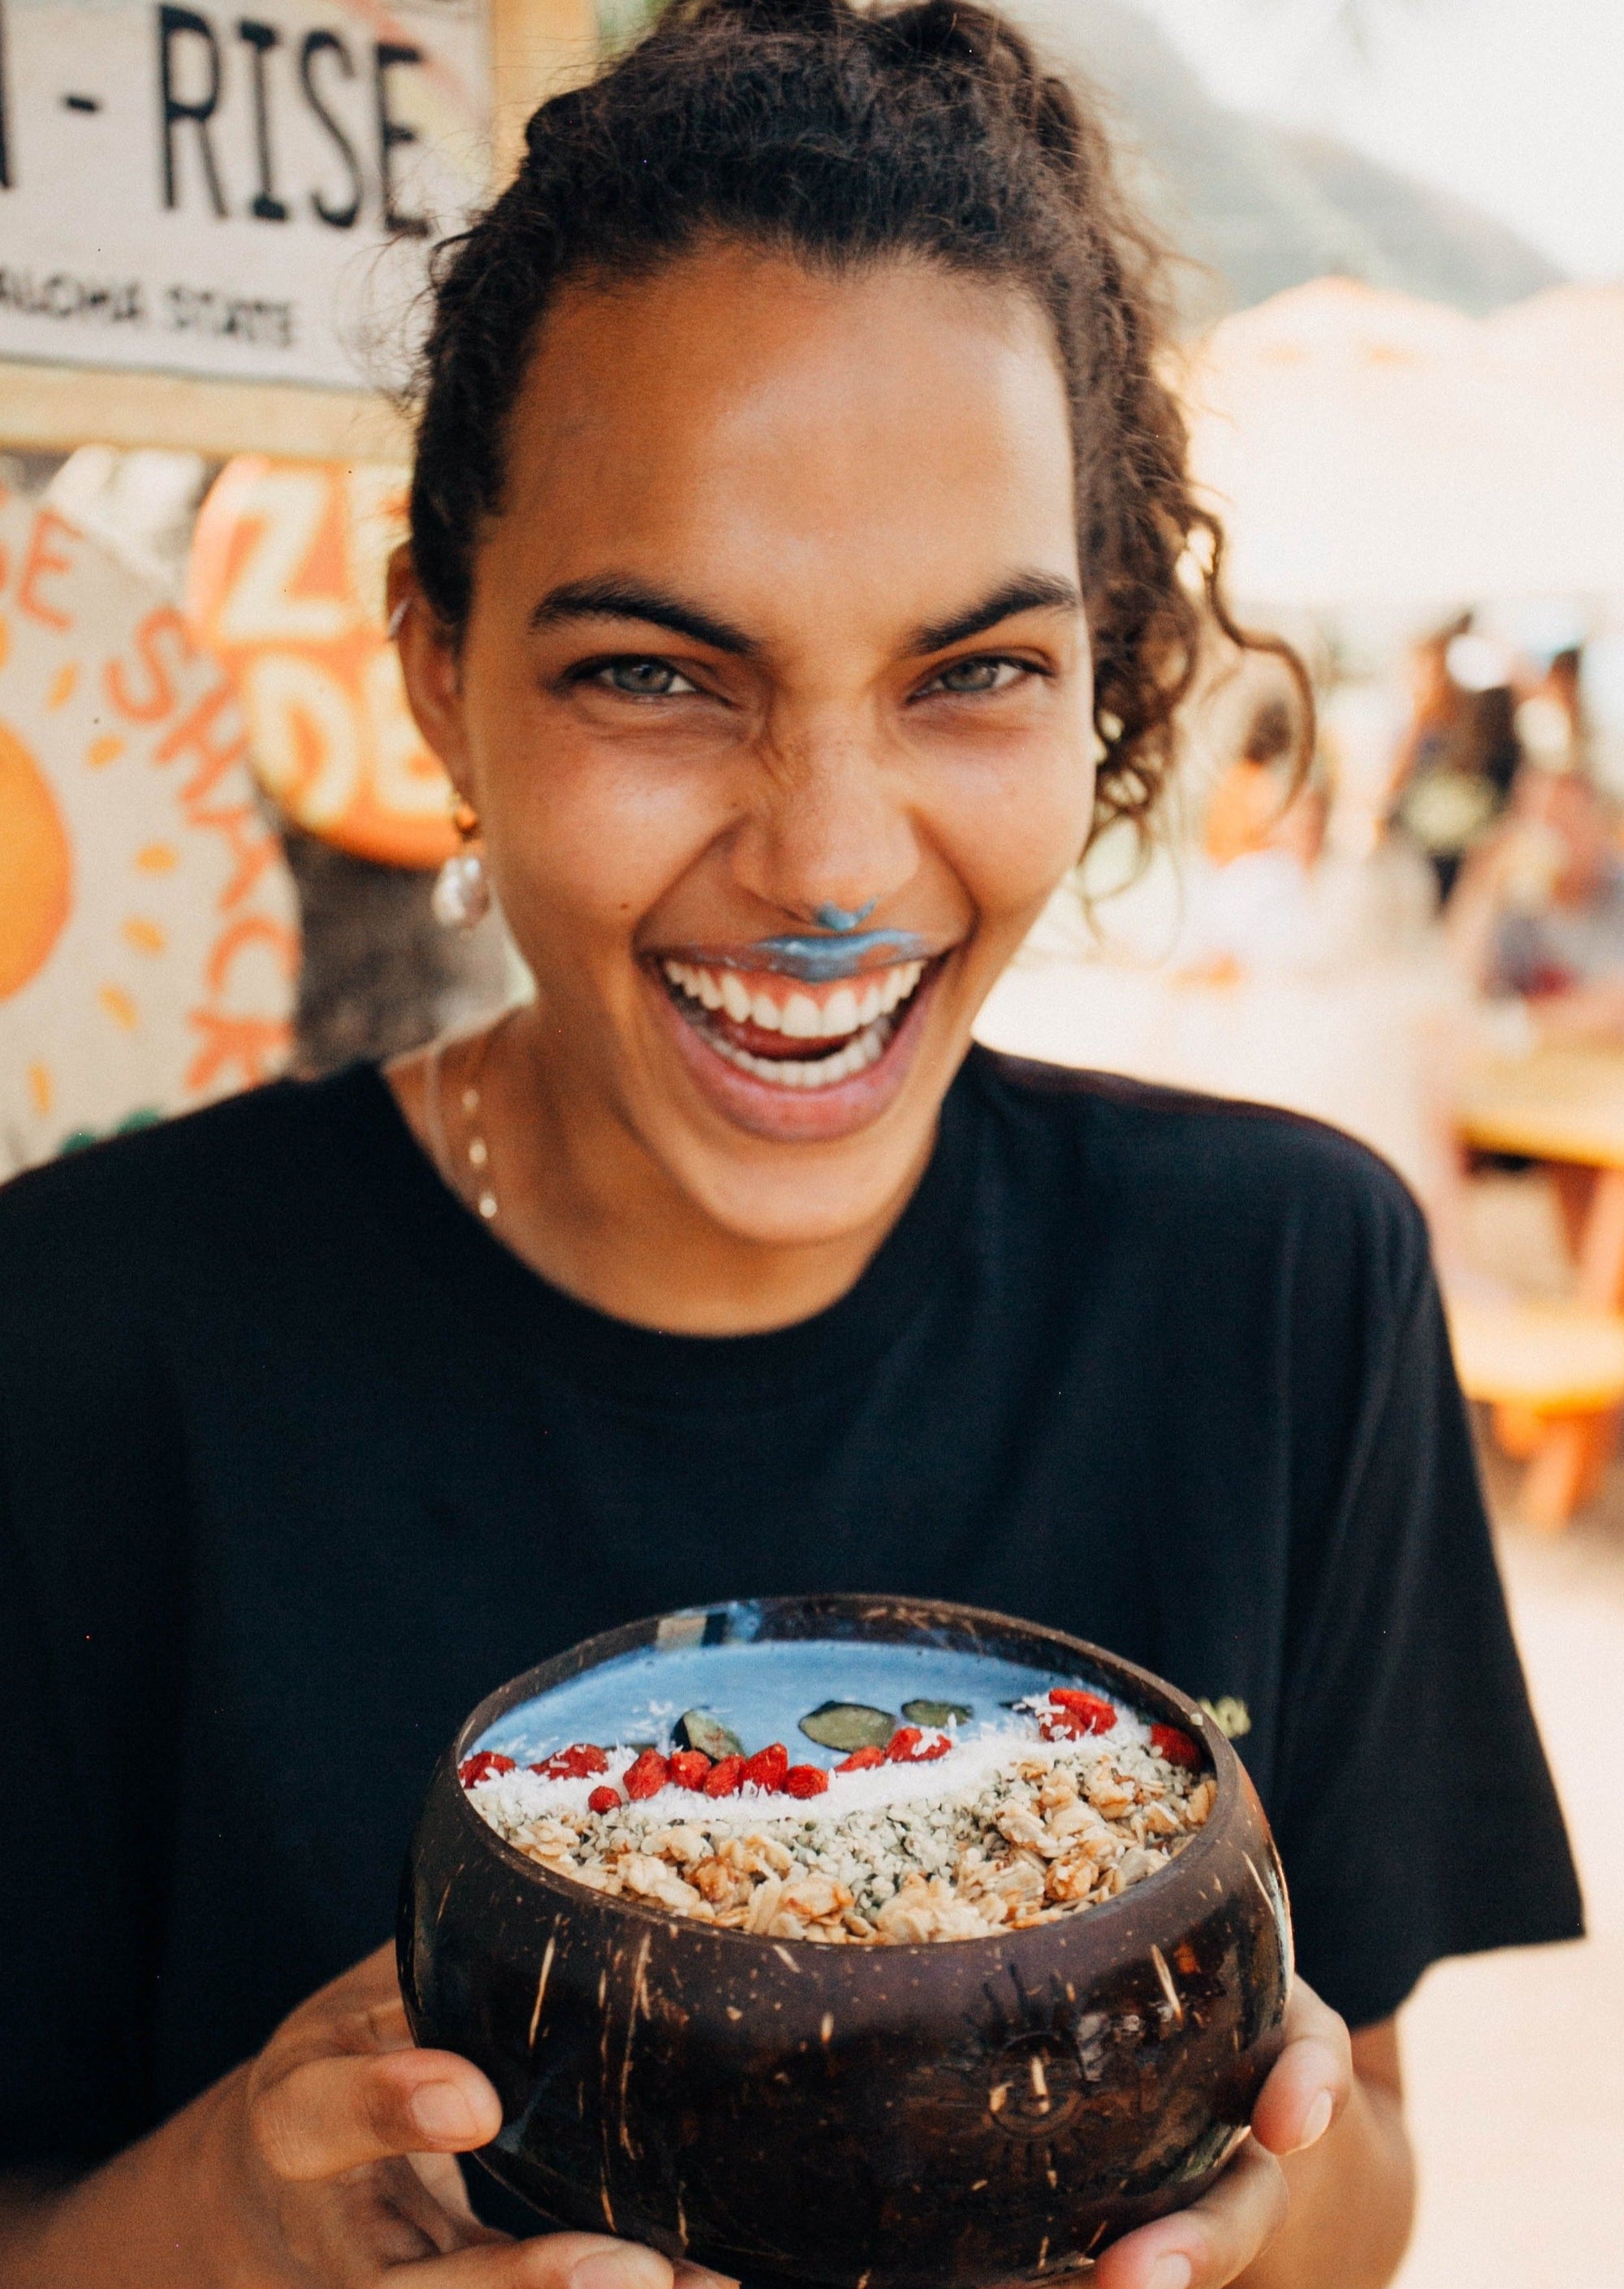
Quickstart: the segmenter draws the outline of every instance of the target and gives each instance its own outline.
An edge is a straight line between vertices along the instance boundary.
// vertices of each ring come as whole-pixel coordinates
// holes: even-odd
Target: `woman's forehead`
[[[508,574],[554,583],[634,566],[646,577],[672,564],[747,584],[833,573],[864,584],[939,563],[960,589],[980,566],[1031,566],[1076,574],[1071,448],[1065,388],[1045,316],[1021,291],[912,262],[877,265],[835,275],[750,250],[721,247],[695,255],[649,278],[605,290],[573,289],[547,321],[513,416],[504,509],[487,541]]]

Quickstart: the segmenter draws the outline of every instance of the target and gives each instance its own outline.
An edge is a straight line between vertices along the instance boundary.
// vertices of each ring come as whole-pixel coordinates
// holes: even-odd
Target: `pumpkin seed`
[[[737,1735],[713,1716],[701,1710],[694,1709],[685,1712],[677,1722],[673,1735],[679,1748],[699,1751],[715,1761],[743,1754],[742,1744]]]
[[[938,1729],[944,1728],[951,1723],[967,1723],[974,1716],[972,1705],[929,1700],[912,1700],[903,1705],[902,1714],[911,1723]]]
[[[867,1747],[886,1748],[896,1729],[896,1719],[889,1713],[869,1706],[827,1701],[800,1720],[800,1730],[819,1745],[846,1753]]]

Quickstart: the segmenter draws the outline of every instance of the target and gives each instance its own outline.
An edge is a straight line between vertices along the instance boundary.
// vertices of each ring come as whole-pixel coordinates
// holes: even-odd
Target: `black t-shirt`
[[[1419,1213],[1392,1174],[1349,1139],[1293,1117],[974,1053],[945,1103],[938,1147],[905,1214],[849,1294],[783,1332],[715,1340],[619,1324],[546,1286],[445,1192],[373,1069],[271,1089],[21,1177],[0,1193],[0,1738],[8,1832],[0,1876],[0,2160],[106,2154],[256,2048],[291,2006],[387,1936],[403,1852],[434,1759],[473,1703],[507,1677],[593,1631],[673,1607],[824,1588],[947,1596],[1063,1626],[1251,1715],[1240,1744],[1272,1818],[1292,1890],[1303,1974],[1357,2025],[1386,2017],[1437,1956],[1577,1934],[1578,1888],[1509,1631]]]

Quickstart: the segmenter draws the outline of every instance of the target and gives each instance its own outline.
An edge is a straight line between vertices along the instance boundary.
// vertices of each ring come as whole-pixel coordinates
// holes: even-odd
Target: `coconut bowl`
[[[1258,1797],[1227,1740],[1200,1709],[1158,1678],[1083,1641],[1020,1621],[948,1603],[833,1595],[776,1599],[640,1622],[593,1639],[504,1686],[473,1711],[435,1770],[404,1873],[398,1934],[401,1985],[415,2039],[466,2055],[488,2075],[502,2100],[503,2129],[479,2158],[551,2224],[617,2235],[752,2282],[861,2289],[975,2289],[1072,2270],[1119,2235],[1200,2197],[1243,2138],[1255,2096],[1278,2052],[1293,1958],[1284,1882]],[[1217,1788],[1208,1822],[1169,1864],[1112,1900],[1047,1925],[928,1944],[839,1947],[723,1931],[556,1877],[506,1843],[466,1798],[457,1769],[474,1742],[507,1712],[609,1659],[701,1634],[705,1644],[750,1638],[926,1644],[1043,1667],[1182,1728],[1196,1741]]]

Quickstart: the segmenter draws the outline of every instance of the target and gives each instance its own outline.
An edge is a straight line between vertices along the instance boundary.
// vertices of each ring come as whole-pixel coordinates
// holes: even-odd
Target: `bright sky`
[[[1287,124],[1336,133],[1369,154],[1469,200],[1508,222],[1580,277],[1624,279],[1624,0],[1364,0],[1369,35],[1363,57],[1335,26],[1339,0],[1136,0],[1174,40],[1222,100]]]

